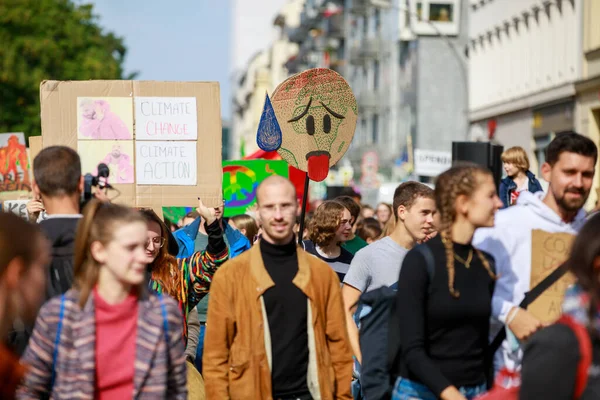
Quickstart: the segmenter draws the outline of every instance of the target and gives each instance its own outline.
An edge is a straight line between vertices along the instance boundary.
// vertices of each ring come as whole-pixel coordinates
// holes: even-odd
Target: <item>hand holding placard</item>
[[[196,210],[207,225],[211,225],[216,219],[216,212],[214,208],[207,208],[199,197],[198,200],[199,204],[197,209]]]

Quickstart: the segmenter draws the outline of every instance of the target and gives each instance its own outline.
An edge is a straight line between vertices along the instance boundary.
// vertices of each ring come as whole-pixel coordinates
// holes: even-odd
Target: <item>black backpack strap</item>
[[[568,268],[565,263],[563,263],[532,289],[526,293],[524,298],[519,305],[519,307],[525,309],[539,297],[544,292],[561,278],[568,272]],[[489,346],[488,351],[492,360],[494,354],[506,338],[506,333],[505,329],[501,329]]]

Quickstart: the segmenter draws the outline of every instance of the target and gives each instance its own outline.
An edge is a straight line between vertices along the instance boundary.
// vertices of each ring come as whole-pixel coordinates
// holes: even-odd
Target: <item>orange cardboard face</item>
[[[329,169],[337,163],[349,148],[355,132],[358,111],[356,100],[349,85],[341,75],[330,69],[320,68],[306,71],[288,78],[276,88],[270,100],[281,133],[280,144],[277,148],[278,153],[291,165],[307,172],[312,181],[322,181],[327,177]],[[265,135],[260,126],[257,140],[261,145],[261,135]]]

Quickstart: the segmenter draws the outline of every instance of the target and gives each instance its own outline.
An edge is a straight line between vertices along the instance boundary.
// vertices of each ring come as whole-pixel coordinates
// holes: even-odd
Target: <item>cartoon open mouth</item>
[[[327,177],[329,168],[329,161],[331,157],[329,152],[320,150],[321,151],[312,151],[306,154],[306,158],[308,162],[308,175],[310,179],[317,182],[321,182]]]

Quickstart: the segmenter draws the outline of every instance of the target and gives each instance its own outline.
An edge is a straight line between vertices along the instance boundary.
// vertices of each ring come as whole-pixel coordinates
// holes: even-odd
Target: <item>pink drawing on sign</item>
[[[109,182],[124,183],[134,183],[134,170],[132,161],[129,155],[123,153],[120,145],[114,144],[111,152],[107,154],[101,162],[105,163],[110,169],[111,173],[108,180]],[[97,167],[92,174],[97,175]]]
[[[82,101],[80,105],[81,119],[79,130],[82,135],[94,139],[132,139],[132,135],[129,129],[119,116],[110,110],[110,104],[104,100],[95,100],[87,99]]]

